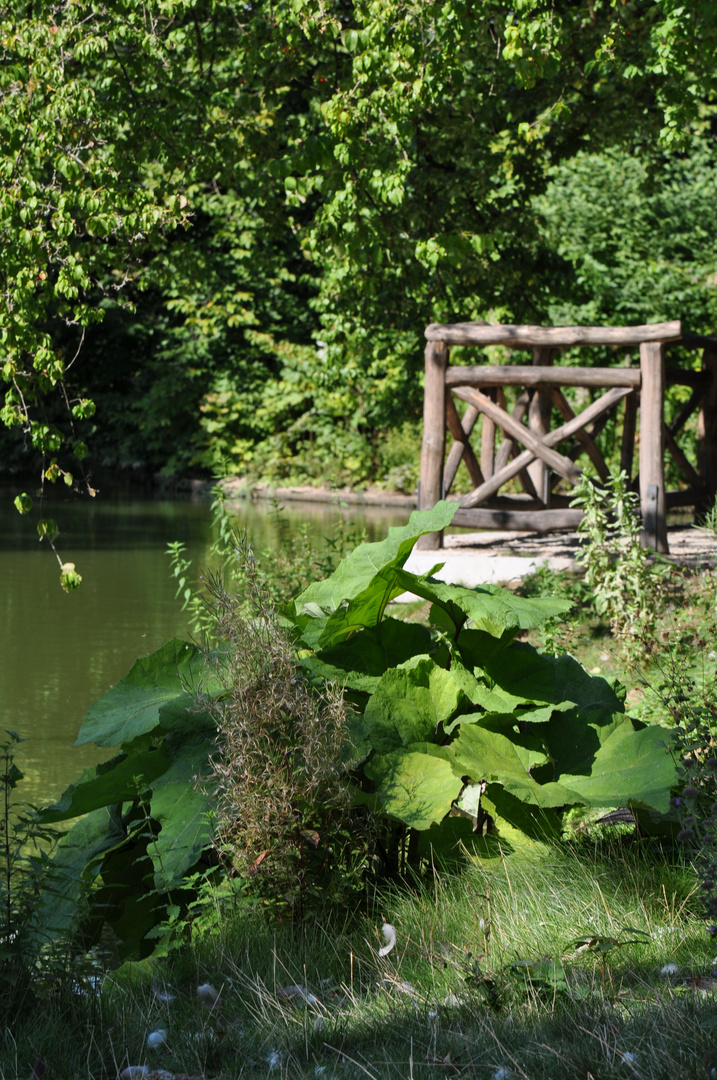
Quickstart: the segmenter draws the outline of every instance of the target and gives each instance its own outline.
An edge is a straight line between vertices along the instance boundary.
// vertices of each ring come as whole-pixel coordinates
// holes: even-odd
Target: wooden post
[[[528,423],[531,430],[537,437],[541,438],[549,432],[552,401],[551,391],[549,387],[541,387],[536,390],[531,399],[528,415]],[[528,467],[528,472],[538,497],[542,500],[547,508],[550,504],[550,494],[549,471],[545,463],[538,459]],[[552,366],[553,352],[552,348],[536,347],[533,352],[533,366]]]
[[[664,345],[659,342],[641,342],[640,347],[641,385],[640,406],[639,463],[641,508],[643,523],[642,542],[644,546],[653,546],[659,553],[668,553],[664,467],[664,446],[663,421],[665,378]]]
[[[637,394],[633,392],[625,398],[621,452],[620,469],[628,475],[628,487],[632,479],[632,469],[636,428],[637,402]]]
[[[496,427],[495,422],[490,417],[483,415],[481,423],[481,469],[484,479],[489,479],[493,476],[494,470],[495,443]],[[497,397],[495,387],[485,391],[486,395],[495,402]]]
[[[700,479],[711,496],[717,492],[717,350],[706,348],[703,354],[703,368],[712,374],[712,382],[702,399],[698,420],[698,437],[697,456]]]
[[[443,341],[429,341],[426,346],[425,358],[424,421],[420,472],[419,509],[431,509],[442,497],[446,423],[445,384],[445,374],[448,362],[448,348]],[[423,550],[438,550],[442,545],[442,532],[419,537],[416,547]]]

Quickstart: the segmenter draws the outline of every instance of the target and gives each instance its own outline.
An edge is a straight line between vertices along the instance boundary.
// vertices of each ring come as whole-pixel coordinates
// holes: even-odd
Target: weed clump
[[[258,572],[250,546],[239,537],[236,555],[241,564],[241,588],[229,594],[217,576],[205,582],[214,618],[213,638],[221,644],[211,653],[224,690],[207,704],[218,725],[218,748],[211,761],[213,780],[216,784],[216,843],[235,871],[245,877],[277,915],[288,913],[297,918],[324,902],[329,891],[354,888],[358,881],[354,845],[360,843],[346,778],[347,709],[340,686],[327,682],[317,689],[311,685],[298,664],[291,639]]]
[[[592,601],[597,615],[609,617],[612,632],[617,639],[628,639],[632,650],[639,649],[644,636],[652,637],[665,602],[665,565],[654,562],[651,553],[642,548],[640,537],[639,496],[628,488],[628,476],[622,472],[609,478],[604,486],[598,486],[585,476],[577,487],[571,504],[582,507],[584,516],[577,530],[586,542],[577,558],[585,570],[585,581],[592,594]]]

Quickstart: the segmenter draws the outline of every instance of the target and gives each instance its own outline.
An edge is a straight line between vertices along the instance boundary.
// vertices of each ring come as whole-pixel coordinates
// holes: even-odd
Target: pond
[[[0,623],[0,743],[7,728],[24,737],[16,759],[26,778],[17,792],[22,799],[42,804],[54,801],[83,768],[108,755],[94,746],[72,747],[88,706],[128,672],[137,657],[148,654],[176,635],[187,636],[186,619],[177,600],[165,550],[169,541],[182,541],[197,568],[206,565],[212,527],[208,497],[153,497],[142,494],[101,492],[96,499],[55,497],[44,513],[57,519],[61,532],[56,544],[63,559],[74,561],[84,580],[80,589],[67,595],[59,587],[59,567],[50,550],[38,542],[34,521],[19,516],[12,503],[17,486],[0,486],[0,579],[2,583],[4,616]],[[288,503],[281,515],[290,530],[307,524],[311,542],[319,545],[336,530],[338,522],[365,527],[370,539],[380,539],[391,525],[405,523],[408,514],[400,509],[340,507],[324,504]],[[257,550],[273,550],[277,543],[276,512],[268,502],[234,503],[238,525],[247,529]]]

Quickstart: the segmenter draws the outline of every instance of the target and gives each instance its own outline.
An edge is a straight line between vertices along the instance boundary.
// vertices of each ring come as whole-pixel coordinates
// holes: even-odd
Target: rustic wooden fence
[[[424,423],[418,508],[427,509],[450,494],[460,464],[467,468],[474,489],[460,498],[454,525],[477,529],[510,529],[546,532],[577,527],[583,511],[570,507],[570,489],[583,472],[576,460],[586,454],[601,480],[608,477],[608,468],[596,440],[612,413],[622,419],[620,464],[640,494],[643,523],[643,543],[661,552],[668,552],[666,517],[669,508],[708,505],[717,490],[717,338],[683,333],[680,321],[632,327],[579,327],[489,326],[475,323],[431,324],[426,331]],[[572,346],[607,346],[639,350],[639,366],[561,367],[553,364],[561,349]],[[450,347],[502,345],[515,350],[532,350],[532,365],[449,365]],[[667,345],[702,350],[701,370],[665,364]],[[664,418],[665,389],[673,384],[688,386],[692,392],[669,425]],[[678,441],[686,423],[698,409],[698,459],[693,465]],[[591,402],[577,414],[562,391],[566,387],[584,387]],[[665,489],[665,454],[670,454],[681,477],[681,486],[672,492]],[[443,546],[441,533],[421,538],[424,550]],[[499,495],[501,487],[517,477],[521,492]],[[516,387],[517,397],[509,408],[505,390]],[[468,405],[461,418],[455,404],[456,397]],[[636,438],[639,448],[637,472],[632,468]],[[454,440],[446,456],[446,434]],[[554,417],[563,422],[552,428]]]

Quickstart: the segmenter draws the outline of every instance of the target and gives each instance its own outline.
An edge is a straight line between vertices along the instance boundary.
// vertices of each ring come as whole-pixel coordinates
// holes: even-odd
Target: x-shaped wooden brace
[[[527,448],[509,463],[498,460],[496,471],[490,479],[479,482],[475,490],[461,499],[460,506],[466,509],[475,507],[496,493],[501,486],[538,458],[573,485],[581,478],[582,470],[566,457],[552,448],[565,439],[582,435],[581,441],[593,443],[583,428],[633,391],[631,387],[614,387],[576,416],[539,438],[520,422],[520,418],[505,411],[479,390],[467,387],[452,387],[453,394],[468,403],[470,416],[466,416],[471,428],[479,412],[493,420],[511,442],[519,442]],[[460,458],[468,449],[470,453],[466,460],[474,483],[480,474],[478,463],[468,445],[468,434],[461,423],[451,402],[447,410],[449,428],[461,447],[453,447],[446,466],[453,466],[452,456],[456,459],[453,474]],[[561,413],[572,412],[566,401]],[[456,419],[462,434],[457,433]]]

